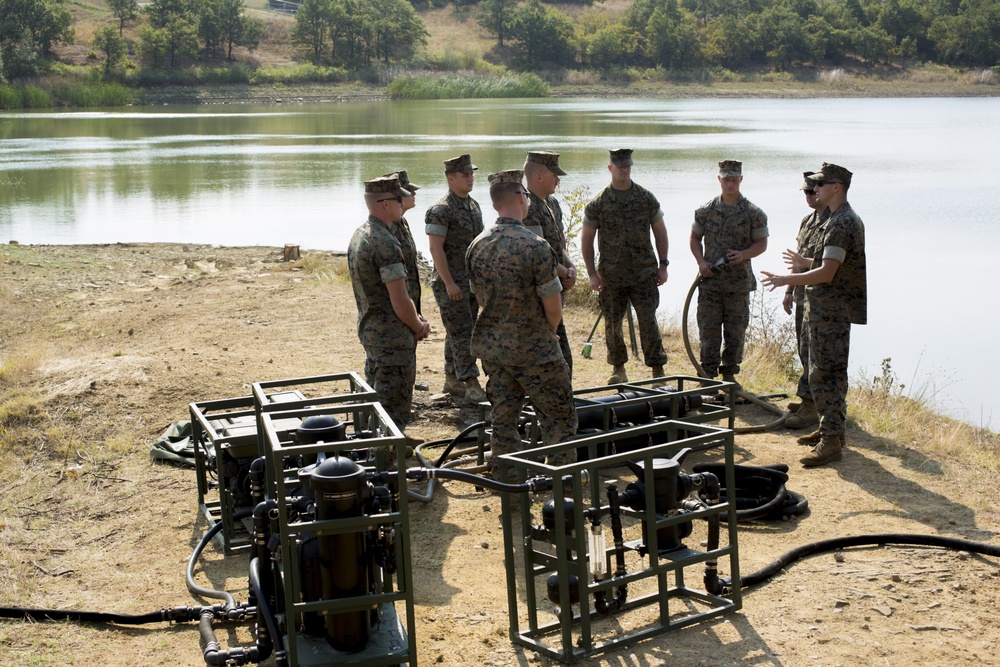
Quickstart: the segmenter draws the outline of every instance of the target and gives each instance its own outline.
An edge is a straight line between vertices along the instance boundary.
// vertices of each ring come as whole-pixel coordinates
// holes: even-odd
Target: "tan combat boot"
[[[821,466],[831,462],[841,460],[842,458],[842,448],[841,434],[823,434],[819,442],[808,455],[799,460],[804,467],[812,467]]]
[[[663,366],[652,366],[652,378],[656,379],[660,378],[665,377],[665,371]],[[659,388],[665,386],[666,383],[662,382],[656,382],[651,385],[654,388]]]
[[[465,396],[466,401],[477,404],[486,401],[487,397],[485,392],[479,382],[476,376],[464,380]]]
[[[466,386],[453,374],[447,373],[443,389],[443,393],[449,394],[455,397],[464,398],[466,394]]]
[[[724,373],[722,377],[723,381],[728,382],[735,384],[735,391],[743,391],[743,386],[735,379],[735,374],[731,373]]]
[[[791,402],[787,404],[786,411],[791,414],[795,414],[798,411],[802,404],[801,402]]]
[[[818,444],[822,438],[822,433],[818,430],[807,435],[797,438],[797,443],[801,445],[814,446]],[[842,448],[846,448],[846,433],[841,433],[839,437]]]
[[[797,411],[785,420],[784,427],[792,429],[801,429],[817,425],[819,422],[819,416],[817,412],[815,403],[813,400],[806,398],[802,402]]]
[[[812,446],[818,445],[823,435],[817,428],[817,430],[804,436],[797,438],[796,442],[801,445]]]
[[[625,367],[622,363],[614,366],[612,375],[608,378],[608,385],[628,382],[628,379]]]

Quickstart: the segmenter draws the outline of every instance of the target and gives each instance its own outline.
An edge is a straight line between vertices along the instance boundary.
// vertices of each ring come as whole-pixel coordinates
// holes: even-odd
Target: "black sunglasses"
[[[803,190],[804,194],[809,195],[815,195],[816,193],[817,192],[813,189],[806,189],[808,190]]]
[[[400,196],[396,196],[394,197],[389,197],[377,200],[379,203],[387,201],[395,201],[401,203],[403,198]]]

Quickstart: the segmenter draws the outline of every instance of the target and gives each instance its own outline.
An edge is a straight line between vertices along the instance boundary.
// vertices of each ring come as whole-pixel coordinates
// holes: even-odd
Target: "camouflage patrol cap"
[[[813,173],[808,179],[814,182],[820,181],[831,182],[841,182],[848,186],[850,185],[853,174],[845,168],[835,164],[824,162],[819,171]]]
[[[524,172],[522,170],[514,169],[497,172],[489,175],[488,179],[491,186],[507,183],[512,183],[521,184]]]
[[[409,181],[406,170],[398,170],[400,171],[384,174],[387,177],[397,176],[400,182],[401,187],[413,193],[420,189],[420,186]]]
[[[553,173],[559,176],[567,175],[566,172],[558,165],[559,153],[548,151],[533,151],[527,153],[527,162],[537,163],[543,165]]]
[[[731,177],[738,177],[742,176],[742,164],[740,161],[730,160],[725,160],[718,163],[719,169],[719,176],[724,178]]]
[[[800,188],[802,190],[812,190],[814,186],[810,179],[817,172],[807,171],[803,173],[803,177],[804,181]]]
[[[478,167],[472,164],[470,154],[464,154],[459,156],[448,159],[444,161],[445,169],[445,173],[466,173],[474,171],[478,169]]]
[[[390,176],[384,176],[371,179],[365,182],[365,194],[391,194],[402,197],[409,196],[411,193],[400,186],[399,177],[394,174]]]
[[[613,165],[621,167],[622,166],[631,166],[633,163],[632,157],[633,149],[628,149],[621,148],[610,150],[610,160]]]

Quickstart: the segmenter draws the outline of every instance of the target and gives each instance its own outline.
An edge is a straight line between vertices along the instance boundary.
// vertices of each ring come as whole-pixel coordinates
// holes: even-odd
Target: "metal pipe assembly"
[[[733,384],[685,376],[581,390],[574,394],[581,428],[577,439],[555,444],[537,443],[537,416],[529,404],[521,414],[522,450],[493,458],[489,449],[487,420],[472,424],[453,438],[417,446],[418,466],[407,468],[405,438],[378,403],[368,402],[368,387],[352,373],[255,384],[252,397],[191,404],[197,456],[198,507],[210,525],[188,560],[185,577],[191,595],[221,602],[203,606],[177,606],[139,615],[14,607],[0,608],[0,617],[126,625],[196,622],[204,664],[223,667],[272,661],[278,667],[417,665],[409,499],[431,502],[435,481],[459,482],[500,494],[510,638],[515,643],[562,662],[576,661],[741,609],[744,589],[764,582],[798,559],[824,551],[865,545],[910,544],[945,547],[1000,557],[1000,547],[926,535],[847,536],[797,547],[755,573],[740,576],[737,522],[786,518],[805,511],[806,499],[786,489],[788,466],[754,467],[734,464]],[[213,543],[228,555],[237,550],[248,560],[247,601],[196,583],[196,569],[203,552]],[[224,647],[215,633],[222,624],[248,625],[254,639],[248,645]],[[331,396],[305,397],[305,389],[317,383],[337,384],[341,389]],[[701,392],[718,387],[728,393],[728,404],[702,402]],[[716,459],[685,469],[686,459],[697,451]],[[426,484],[424,493],[411,492],[409,484]],[[428,455],[432,447],[445,447],[436,458]]]

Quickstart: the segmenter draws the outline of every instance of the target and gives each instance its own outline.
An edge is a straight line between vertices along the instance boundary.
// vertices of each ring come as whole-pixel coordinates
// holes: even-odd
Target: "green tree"
[[[105,53],[105,60],[103,66],[105,74],[109,73],[120,63],[124,61],[127,54],[127,45],[120,33],[116,33],[113,25],[105,25],[96,29],[91,42],[92,46],[101,50]]]
[[[67,42],[73,40],[72,17],[63,0],[0,0],[0,61],[3,65],[3,75],[9,78],[35,75],[42,55],[48,54],[54,42]]]
[[[311,50],[313,62],[317,64],[321,62],[327,43],[331,28],[330,23],[333,7],[333,0],[304,0],[303,4],[295,14],[295,25],[292,31],[292,38],[293,42],[307,47]]]
[[[514,11],[518,0],[483,0],[479,4],[479,9],[477,15],[477,21],[484,30],[497,37],[497,46],[503,47],[505,36],[509,33]]]
[[[220,10],[219,15],[222,31],[222,38],[226,45],[226,60],[233,60],[233,46],[244,46],[252,51],[260,45],[260,41],[264,34],[264,21],[246,15],[246,2],[242,0],[218,0]]]
[[[571,43],[573,32],[573,24],[566,15],[552,8],[544,6],[539,0],[530,0],[526,5],[517,9],[514,14],[510,32],[510,40],[515,43],[522,62],[532,66],[544,62],[559,66],[566,66],[573,63],[574,55]]]
[[[156,28],[149,24],[145,24],[139,28],[139,39],[137,47],[138,54],[141,60],[146,63],[155,68],[159,68],[163,66],[167,55],[167,40],[165,32],[162,28]]]
[[[647,45],[647,53],[654,63],[669,68],[679,68],[688,66],[700,60],[700,48],[692,17],[681,10],[676,0],[665,0],[651,14],[646,25]]]
[[[418,45],[425,44],[428,33],[422,20],[407,0],[370,0],[371,5],[372,43],[373,47],[372,57],[387,62],[391,59],[404,58],[410,56]]]
[[[802,62],[810,59],[814,56],[807,33],[803,24],[801,15],[786,7],[771,7],[760,14],[761,35],[766,39],[764,46],[768,58],[776,62],[782,69],[788,69],[796,62]]]
[[[106,0],[108,6],[112,13],[119,21],[119,37],[123,36],[123,31],[125,23],[139,17],[139,8],[137,0]]]
[[[946,63],[970,66],[994,67],[1000,64],[1000,4],[990,0],[963,0],[959,14],[952,16],[938,16],[931,25],[928,33],[941,59]]]

